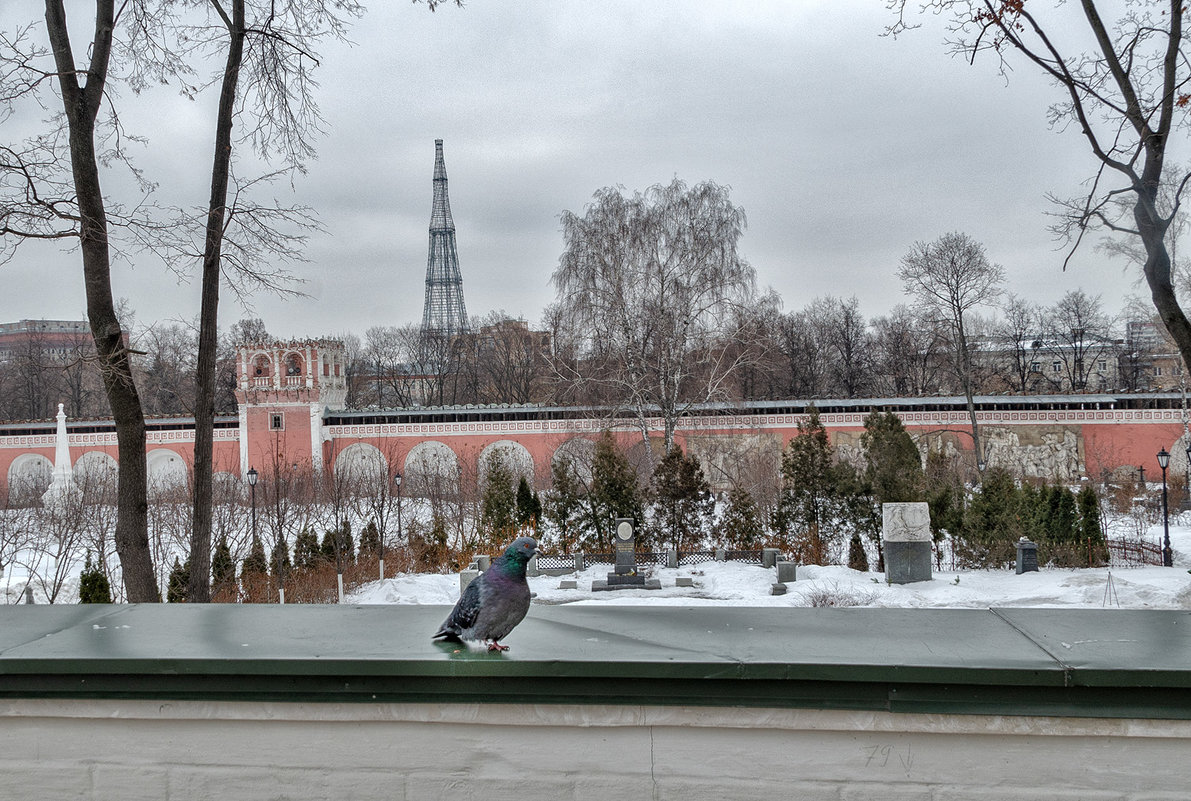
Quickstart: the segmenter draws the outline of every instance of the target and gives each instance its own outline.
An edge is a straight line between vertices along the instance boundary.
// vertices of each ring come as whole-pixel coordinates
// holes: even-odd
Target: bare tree
[[[973,445],[978,467],[984,464],[973,397],[973,363],[969,329],[973,310],[995,303],[1002,291],[1005,270],[987,259],[982,245],[962,233],[948,233],[932,243],[917,242],[903,258],[898,272],[906,293],[914,297],[925,320],[943,324],[950,330],[953,355],[953,368],[967,402]]]
[[[1037,391],[1038,385],[1045,379],[1041,368],[1040,353],[1043,343],[1043,311],[1038,305],[1016,295],[1008,294],[1002,306],[1003,315],[994,326],[992,334],[997,352],[997,363],[994,367],[997,376],[1011,391],[1023,393]]]
[[[1065,295],[1047,311],[1047,336],[1044,340],[1044,347],[1053,361],[1061,364],[1067,389],[1074,392],[1099,391],[1114,388],[1108,385],[1111,381],[1108,366],[1110,361],[1115,361],[1117,346],[1111,336],[1110,320],[1102,310],[1099,296],[1090,296],[1081,290],[1074,290]]]
[[[477,402],[488,403],[528,403],[539,398],[538,388],[549,350],[548,343],[524,321],[514,319],[501,310],[486,315],[473,330],[474,347],[470,354],[478,373]]]
[[[91,32],[83,60],[77,59],[63,0],[46,0],[45,30],[50,49],[35,45],[33,25],[0,36],[0,116],[11,112],[17,103],[59,105],[62,111],[52,117],[47,130],[19,144],[0,146],[0,230],[7,255],[23,240],[76,240],[81,252],[89,322],[118,439],[119,459],[119,495],[116,545],[130,602],[160,600],[148,544],[144,417],[111,287],[110,264],[117,230],[135,223],[140,204],[131,213],[105,197],[100,178],[100,164],[122,164],[126,139],[110,104],[104,114],[114,50],[119,47],[118,32],[136,28],[126,3],[117,16],[115,0],[95,0]],[[56,81],[57,98],[42,99]]]
[[[846,398],[860,397],[871,392],[872,376],[872,360],[871,339],[867,324],[860,311],[858,299],[854,296],[848,299],[830,297],[824,300],[828,304],[826,336],[827,356],[834,393]]]
[[[1057,199],[1061,221],[1055,229],[1077,248],[1087,230],[1104,229],[1140,243],[1145,255],[1142,268],[1154,305],[1187,365],[1191,365],[1191,325],[1176,296],[1167,236],[1179,210],[1182,192],[1191,178],[1189,169],[1170,179],[1174,199],[1165,205],[1160,198],[1171,135],[1186,122],[1191,66],[1183,24],[1187,13],[1183,0],[1143,0],[1110,6],[1120,15],[1113,25],[1101,13],[1111,5],[1104,0],[1046,4],[989,0],[924,0],[920,6],[950,19],[950,50],[972,61],[983,52],[999,60],[1003,74],[1008,74],[1013,57],[1020,57],[1055,82],[1060,97],[1049,109],[1049,121],[1060,129],[1073,128],[1081,133],[1097,167],[1085,193],[1074,199]],[[889,29],[894,35],[906,29],[907,0],[885,0],[899,18]]]
[[[878,393],[885,396],[916,397],[931,394],[939,390],[938,371],[939,354],[946,344],[946,339],[937,327],[921,322],[906,305],[898,305],[885,317],[876,318],[872,323],[874,359],[876,366],[874,370]]]
[[[193,415],[195,391],[195,368],[198,346],[195,327],[176,323],[158,323],[141,332],[136,341],[137,356],[134,363],[146,413],[160,415]]]
[[[298,170],[314,152],[311,137],[320,129],[318,108],[313,100],[311,71],[318,62],[313,50],[318,41],[329,36],[344,37],[346,20],[363,12],[355,0],[341,0],[330,4],[313,0],[229,1],[209,0],[207,7],[214,20],[185,28],[179,41],[182,53],[205,53],[215,41],[226,42],[226,61],[222,72],[215,130],[210,196],[207,208],[202,262],[201,301],[195,406],[194,507],[188,595],[193,602],[210,601],[211,514],[219,291],[222,275],[233,274],[232,287],[255,286],[282,291],[279,273],[267,265],[279,259],[299,259],[302,235],[282,233],[285,226],[310,226],[315,222],[305,208],[263,208],[241,200],[256,181],[241,182],[229,198],[229,185],[233,175],[233,125],[239,120],[250,143],[263,158],[279,157],[289,170]],[[225,253],[228,242],[235,248]]]
[[[809,398],[820,398],[826,396],[830,382],[827,349],[829,305],[821,300],[816,300],[800,311],[785,316],[782,322],[781,347],[787,366],[787,379],[786,394],[794,397]]]
[[[665,449],[670,449],[678,418],[693,403],[725,397],[728,381],[739,365],[709,343],[731,337],[732,309],[752,297],[756,272],[736,251],[745,226],[744,211],[730,202],[727,188],[709,181],[690,187],[677,179],[626,198],[617,188],[600,189],[582,217],[568,211],[561,214],[565,248],[553,277],[566,336],[575,344],[579,380],[603,384],[618,404],[636,413],[644,440],[648,441],[648,416],[662,417]]]

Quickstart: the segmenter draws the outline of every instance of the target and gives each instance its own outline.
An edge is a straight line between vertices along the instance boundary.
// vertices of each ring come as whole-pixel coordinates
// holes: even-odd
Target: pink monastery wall
[[[545,419],[532,407],[508,410],[455,409],[334,414],[325,410],[341,409],[346,392],[343,348],[338,342],[302,341],[241,348],[236,395],[241,409],[234,426],[215,429],[215,470],[241,478],[251,466],[264,473],[280,465],[322,468],[346,458],[381,457],[389,473],[417,471],[431,455],[451,461],[460,475],[474,476],[488,450],[507,445],[532,473],[538,487],[549,486],[552,462],[560,450],[582,460],[610,422],[600,419]],[[989,408],[979,412],[985,461],[1028,475],[1072,481],[1145,466],[1157,478],[1156,454],[1161,447],[1172,452],[1171,474],[1188,472],[1181,408],[1104,408],[1131,403],[1067,398],[1044,402],[1057,408]],[[676,431],[676,441],[687,451],[698,455],[713,483],[749,464],[776,471],[780,451],[794,435],[805,414],[760,412],[747,414],[684,417]],[[927,447],[962,456],[975,467],[967,411],[957,408],[900,411],[898,415],[924,451]],[[54,424],[50,422],[0,427],[0,479],[11,484],[15,475],[34,466],[52,464],[55,448]],[[155,470],[191,470],[194,444],[192,421],[155,421],[148,435],[147,455],[151,477]],[[76,422],[69,439],[72,462],[117,459],[116,434],[99,421]],[[846,459],[857,452],[866,411],[826,412],[820,416],[835,446]],[[631,454],[644,448],[634,420],[618,420],[612,433]],[[996,406],[1029,406],[1040,399],[996,399]],[[658,449],[663,421],[650,420],[651,442]],[[421,421],[435,415],[455,422]],[[947,406],[924,398],[920,405]],[[382,422],[353,421],[366,415]],[[1171,405],[1167,398],[1150,405]],[[900,400],[880,403],[896,407]]]
[[[371,424],[321,426],[306,404],[286,406],[270,402],[244,409],[239,426],[215,431],[215,470],[241,477],[250,465],[263,472],[275,459],[284,465],[335,464],[352,445],[366,444],[378,450],[390,469],[416,470],[408,461],[417,448],[437,443],[449,450],[465,473],[477,470],[486,449],[516,442],[532,460],[535,480],[540,488],[549,484],[552,461],[560,449],[575,449],[575,441],[596,442],[607,424],[602,420]],[[989,447],[989,464],[1002,464],[1030,475],[1055,475],[1071,480],[1140,465],[1158,475],[1154,456],[1161,447],[1173,453],[1172,474],[1187,472],[1181,415],[1178,409],[992,413],[980,414],[983,436]],[[689,420],[676,431],[676,442],[709,465],[719,459],[747,455],[775,457],[796,432],[801,415],[757,415]],[[911,436],[936,448],[966,454],[972,462],[970,430],[963,412],[901,414]],[[0,476],[8,477],[16,460],[35,453],[52,465],[56,439],[51,433],[0,436]],[[193,462],[193,430],[149,431],[147,453],[151,465],[164,454],[178,457],[189,469]],[[824,414],[820,417],[832,441],[843,454],[858,448],[864,414]],[[70,434],[71,462],[95,452],[117,458],[114,432]],[[612,431],[617,440],[629,451],[642,448],[639,430],[625,425]],[[271,415],[284,415],[281,430],[270,428]],[[660,443],[661,426],[658,420],[652,435]],[[313,441],[322,441],[316,460]]]

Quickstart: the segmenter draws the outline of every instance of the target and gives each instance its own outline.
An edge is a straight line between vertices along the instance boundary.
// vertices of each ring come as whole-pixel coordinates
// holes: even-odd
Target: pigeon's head
[[[511,543],[506,550],[504,555],[507,557],[528,562],[536,553],[537,543],[535,539],[527,536],[523,536],[518,538]]]

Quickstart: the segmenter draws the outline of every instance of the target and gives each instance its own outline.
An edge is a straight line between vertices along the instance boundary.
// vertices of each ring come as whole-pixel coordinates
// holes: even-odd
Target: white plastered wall
[[[191,799],[472,799],[521,801],[571,799],[824,799],[828,801],[1043,801],[1172,801],[1186,798],[1191,779],[1191,722],[1176,721],[894,714],[877,712],[573,705],[376,704],[49,700],[0,700],[0,798]]]

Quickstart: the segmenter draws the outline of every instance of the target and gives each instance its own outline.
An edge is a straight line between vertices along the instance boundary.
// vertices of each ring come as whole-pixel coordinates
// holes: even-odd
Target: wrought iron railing
[[[1107,539],[1106,544],[1109,555],[1109,560],[1110,567],[1123,567],[1147,565],[1163,565],[1163,559],[1162,549],[1158,544],[1137,540],[1114,539]]]
[[[669,556],[667,552],[636,552],[635,558],[638,565],[658,565],[664,567],[668,565],[669,561]]]
[[[696,550],[698,551],[680,552],[678,562],[680,566],[692,565],[705,563],[714,562],[716,553],[714,550]]]
[[[537,566],[539,570],[547,570],[572,568],[575,564],[575,559],[574,555],[552,555],[538,554],[537,559]]]

